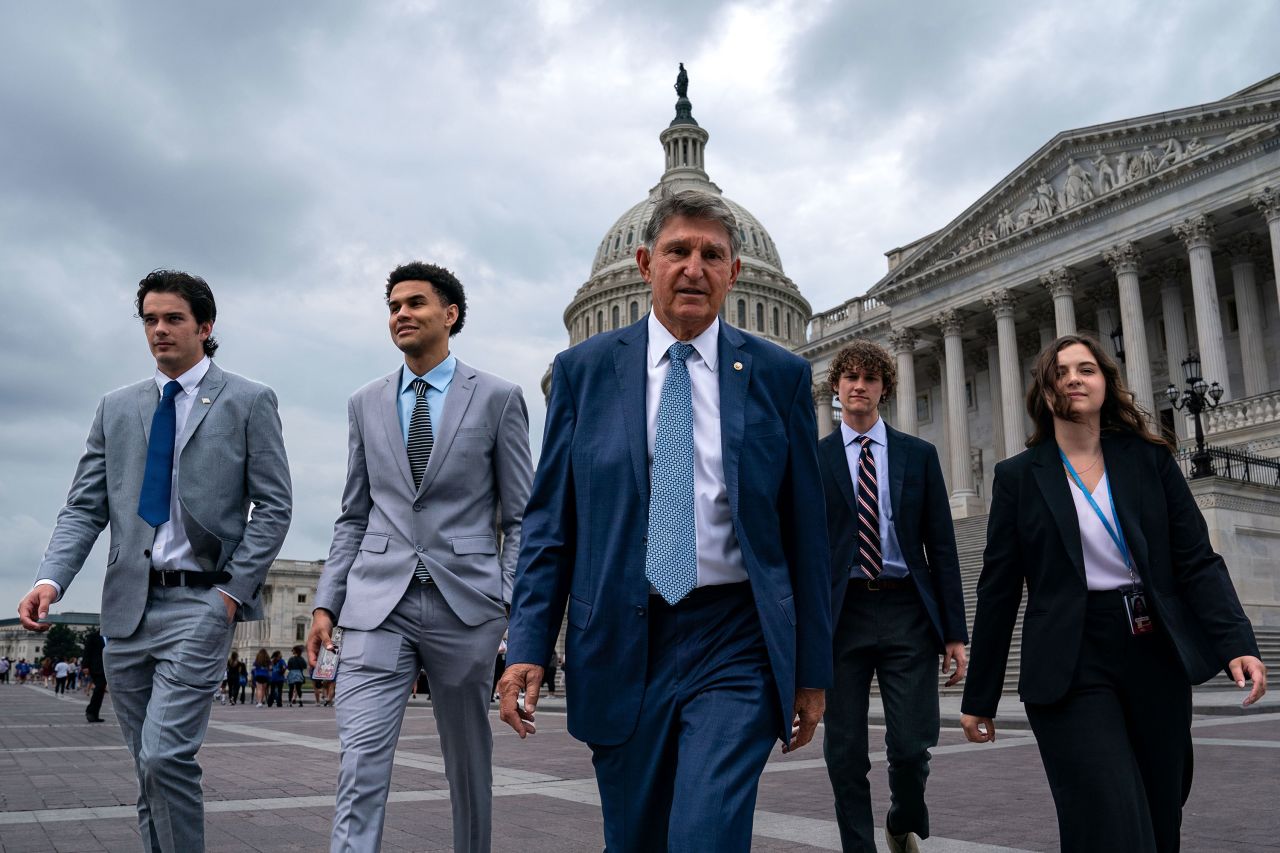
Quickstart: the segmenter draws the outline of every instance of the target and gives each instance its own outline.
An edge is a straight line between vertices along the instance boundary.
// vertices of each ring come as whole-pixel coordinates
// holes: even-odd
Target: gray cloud
[[[152,370],[131,305],[137,279],[157,265],[190,269],[208,278],[219,300],[220,364],[277,388],[297,493],[296,520],[283,554],[304,560],[324,557],[344,475],[347,394],[399,363],[386,331],[381,282],[395,264],[418,256],[451,266],[467,285],[471,306],[467,329],[454,343],[459,357],[520,382],[529,401],[536,449],[542,430],[541,375],[566,340],[561,316],[610,224],[657,181],[663,160],[657,137],[672,115],[675,62],[689,67],[695,114],[712,135],[707,157],[712,179],[770,228],[790,274],[818,310],[865,291],[884,272],[883,252],[943,225],[1059,130],[1220,98],[1277,70],[1268,40],[1280,27],[1280,13],[1264,2],[1236,3],[1229,18],[1198,4],[1166,4],[1163,14],[1100,3],[933,5],[928,16],[894,5],[787,2],[611,4],[449,4],[403,0],[393,4],[125,3],[7,7],[0,18],[0,282],[0,601],[17,601],[32,579],[100,395]],[[96,552],[61,607],[96,611],[103,563]]]

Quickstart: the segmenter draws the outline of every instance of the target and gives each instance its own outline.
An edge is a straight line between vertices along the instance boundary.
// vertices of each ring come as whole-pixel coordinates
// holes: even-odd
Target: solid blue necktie
[[[694,505],[694,443],[690,377],[686,361],[695,349],[689,344],[677,342],[669,347],[670,365],[661,393],[657,416],[654,455],[651,474],[651,489],[645,576],[670,605],[679,602],[695,588],[697,579],[697,562]]]
[[[177,380],[171,380],[165,386],[152,420],[143,482],[138,505],[138,514],[153,527],[157,527],[169,520],[172,479],[172,470],[176,432],[176,418],[175,397],[183,388]]]

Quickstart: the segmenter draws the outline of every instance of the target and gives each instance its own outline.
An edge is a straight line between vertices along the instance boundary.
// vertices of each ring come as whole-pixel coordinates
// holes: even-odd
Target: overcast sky
[[[9,613],[32,581],[101,394],[153,372],[131,301],[139,278],[158,266],[204,275],[218,298],[219,365],[273,385],[279,395],[296,496],[293,526],[281,556],[316,560],[326,555],[345,467],[345,397],[400,362],[384,325],[383,282],[392,266],[415,257],[448,265],[468,287],[469,315],[453,351],[471,364],[520,382],[528,397],[536,452],[544,413],[538,380],[567,339],[561,317],[608,227],[658,180],[663,160],[657,136],[673,115],[676,63],[686,62],[695,117],[711,134],[706,156],[710,177],[770,229],[787,272],[818,311],[865,292],[886,270],[883,253],[945,225],[1058,131],[1216,100],[1276,72],[1280,6],[1267,0],[1224,3],[1020,2],[527,3],[107,2],[4,4],[0,11],[0,610]],[[58,609],[98,611],[105,535]]]

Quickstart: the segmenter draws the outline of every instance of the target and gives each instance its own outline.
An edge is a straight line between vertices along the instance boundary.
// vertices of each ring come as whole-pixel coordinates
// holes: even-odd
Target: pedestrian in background
[[[254,688],[254,701],[255,707],[266,707],[270,678],[271,662],[267,649],[263,648],[257,652],[252,670],[252,676]]]
[[[100,714],[101,705],[106,691],[106,680],[103,656],[105,645],[104,639],[99,631],[95,629],[84,636],[84,663],[92,682],[92,691],[85,711],[87,723],[99,723],[104,721]]]
[[[286,682],[288,686],[288,704],[292,707],[295,703],[295,698],[298,707],[303,706],[303,684],[305,680],[306,662],[302,656],[303,646],[295,645],[292,650],[292,655],[287,662]]]
[[[269,687],[267,706],[283,707],[283,690],[286,678],[286,664],[280,651],[275,649],[272,653],[270,660]]]
[[[55,690],[55,694],[60,694],[65,693],[67,685],[68,677],[70,666],[67,660],[59,660],[54,666]]]

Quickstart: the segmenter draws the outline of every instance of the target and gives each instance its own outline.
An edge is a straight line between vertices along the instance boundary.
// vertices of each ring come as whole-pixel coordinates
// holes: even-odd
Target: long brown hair
[[[1055,416],[1063,420],[1076,420],[1077,416],[1070,411],[1070,399],[1057,389],[1058,353],[1068,346],[1079,344],[1089,349],[1105,380],[1105,395],[1100,414],[1102,431],[1129,432],[1151,443],[1175,449],[1168,438],[1153,431],[1145,415],[1135,402],[1133,395],[1126,387],[1116,361],[1107,354],[1096,339],[1088,335],[1070,334],[1059,337],[1039,353],[1033,372],[1033,382],[1026,395],[1026,409],[1034,424],[1034,432],[1025,444],[1030,448],[1054,437],[1053,421]]]

